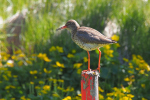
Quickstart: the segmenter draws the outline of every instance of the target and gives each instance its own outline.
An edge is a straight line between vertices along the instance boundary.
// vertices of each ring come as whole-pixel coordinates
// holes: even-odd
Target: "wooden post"
[[[99,95],[98,86],[98,82],[99,72],[96,70],[89,71],[85,70],[83,72],[82,70],[81,81],[81,88],[82,100],[99,100]]]

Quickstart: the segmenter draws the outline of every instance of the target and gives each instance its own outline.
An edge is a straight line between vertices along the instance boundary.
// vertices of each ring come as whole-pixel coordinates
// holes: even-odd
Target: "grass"
[[[27,8],[28,10],[25,16],[25,27],[20,36],[21,44],[19,48],[23,49],[20,51],[14,51],[13,55],[7,54],[6,49],[7,44],[5,39],[7,36],[6,30],[7,26],[5,25],[0,31],[0,36],[5,37],[0,39],[0,40],[3,45],[1,45],[0,72],[1,73],[0,82],[0,99],[4,100],[6,99],[15,100],[19,99],[24,100],[34,100],[39,99],[44,100],[49,99],[54,100],[58,100],[62,99],[67,100],[71,99],[76,100],[81,100],[80,87],[80,83],[81,71],[87,69],[87,52],[81,49],[71,40],[70,35],[66,30],[59,32],[54,31],[69,19],[74,19],[78,21],[80,25],[89,26],[102,32],[106,26],[107,22],[115,20],[120,29],[117,34],[112,37],[115,39],[119,38],[118,44],[107,46],[101,49],[102,53],[101,64],[101,74],[99,87],[100,99],[105,99],[109,100],[113,99],[117,100],[124,99],[131,99],[135,100],[140,99],[144,100],[149,99],[149,70],[150,72],[149,63],[149,41],[149,20],[149,16],[150,12],[149,7],[149,2],[133,0],[134,1],[104,0],[87,1],[81,0],[72,1],[62,0],[57,0],[57,2],[53,0],[49,1],[26,0],[22,1],[15,1],[17,0],[7,1],[0,1],[0,9],[6,9],[10,6],[13,8],[9,11],[3,10],[0,11],[0,16],[5,20],[17,12]],[[98,61],[98,51],[91,51],[91,65],[92,69],[96,69]],[[8,61],[10,58],[14,60],[13,64]],[[7,35],[11,37],[11,34]]]

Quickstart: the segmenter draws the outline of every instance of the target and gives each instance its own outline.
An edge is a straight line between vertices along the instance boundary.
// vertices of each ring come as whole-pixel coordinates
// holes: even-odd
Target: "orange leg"
[[[98,47],[99,54],[99,58],[98,65],[97,71],[98,69],[100,73],[100,62],[101,56],[101,52]]]
[[[88,71],[90,71],[90,55],[89,51],[87,51],[88,55]]]

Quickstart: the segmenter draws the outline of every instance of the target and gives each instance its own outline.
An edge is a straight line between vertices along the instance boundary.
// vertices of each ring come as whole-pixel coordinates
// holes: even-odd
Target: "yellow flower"
[[[124,81],[129,81],[131,80],[127,77],[128,78],[124,78]]]
[[[44,61],[49,62],[51,62],[51,59],[47,58],[49,57],[44,57]]]
[[[51,95],[55,96],[53,97],[59,97],[59,95],[55,93]]]
[[[63,99],[61,100],[71,100],[71,96],[68,96]]]
[[[38,86],[35,86],[35,89],[42,89]]]
[[[144,74],[144,71],[146,70],[141,70],[140,69],[139,74]]]
[[[56,81],[63,83],[64,81],[65,80],[59,79]]]
[[[112,40],[119,41],[119,36],[117,35],[113,35],[111,38]]]
[[[31,81],[30,84],[34,84],[35,83]]]
[[[127,94],[127,97],[132,98],[135,96],[131,94]]]
[[[20,50],[18,50],[13,53],[15,54],[19,54],[23,52]]]
[[[149,99],[143,98],[141,99],[143,100],[147,100]]]
[[[15,60],[18,58],[14,55],[10,57],[14,60]]]
[[[76,53],[76,49],[75,51],[73,48],[72,53]]]
[[[110,97],[107,97],[106,100],[115,100]]]
[[[73,68],[78,68],[76,69],[80,68],[81,65],[82,67],[82,63],[75,63]]]
[[[24,65],[23,64],[23,61],[19,61],[18,64],[20,66]]]
[[[32,62],[28,60],[25,62],[28,64],[32,64]]]
[[[13,67],[14,67],[14,62],[12,60],[8,60],[6,64],[8,65],[6,66]]]
[[[39,84],[44,84],[44,82],[43,81],[39,81]]]
[[[64,68],[64,64],[59,63],[61,62],[56,61],[56,65],[59,67],[60,67]]]
[[[42,93],[47,94],[47,91],[43,90],[41,90]]]
[[[22,53],[17,56],[21,57],[25,57],[25,54]]]
[[[141,84],[141,87],[144,88],[145,88],[145,84]]]
[[[67,56],[69,58],[73,58],[74,56],[74,55],[69,53]]]
[[[114,44],[118,47],[120,47],[120,44],[118,43]]]
[[[126,58],[124,58],[122,59],[126,62],[130,61]]]
[[[128,70],[128,73],[133,74],[134,72],[134,70]]]
[[[63,53],[63,48],[58,46],[56,46],[56,49],[59,51],[57,52]]]
[[[98,87],[98,88],[100,92],[104,92],[104,90],[100,87]]]
[[[78,96],[82,96],[82,94],[78,94]]]
[[[81,69],[79,69],[81,68],[77,69],[77,74],[81,74]]]
[[[50,86],[48,85],[44,85],[43,88],[44,90],[49,91],[50,90]]]
[[[15,98],[11,98],[10,100],[15,100]]]
[[[30,74],[37,74],[37,70],[33,70],[35,71],[30,71]]]
[[[11,87],[9,85],[4,88],[7,90]]]
[[[55,46],[53,46],[48,50],[51,52],[56,50]]]
[[[105,95],[109,96],[113,96],[115,94],[113,93],[108,93]]]
[[[108,50],[110,49],[110,45],[106,45],[104,48]]]
[[[45,68],[44,67],[44,72],[48,74],[52,72],[51,70],[49,71]]]
[[[89,60],[87,59],[89,58],[85,57],[83,58],[84,62],[87,62]]]

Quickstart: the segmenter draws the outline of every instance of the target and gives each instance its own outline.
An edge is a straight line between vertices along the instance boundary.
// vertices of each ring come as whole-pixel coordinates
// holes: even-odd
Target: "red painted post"
[[[99,72],[96,70],[89,71],[85,70],[83,72],[82,70],[81,81],[81,88],[82,100],[99,100],[99,95],[98,86],[98,82]]]

